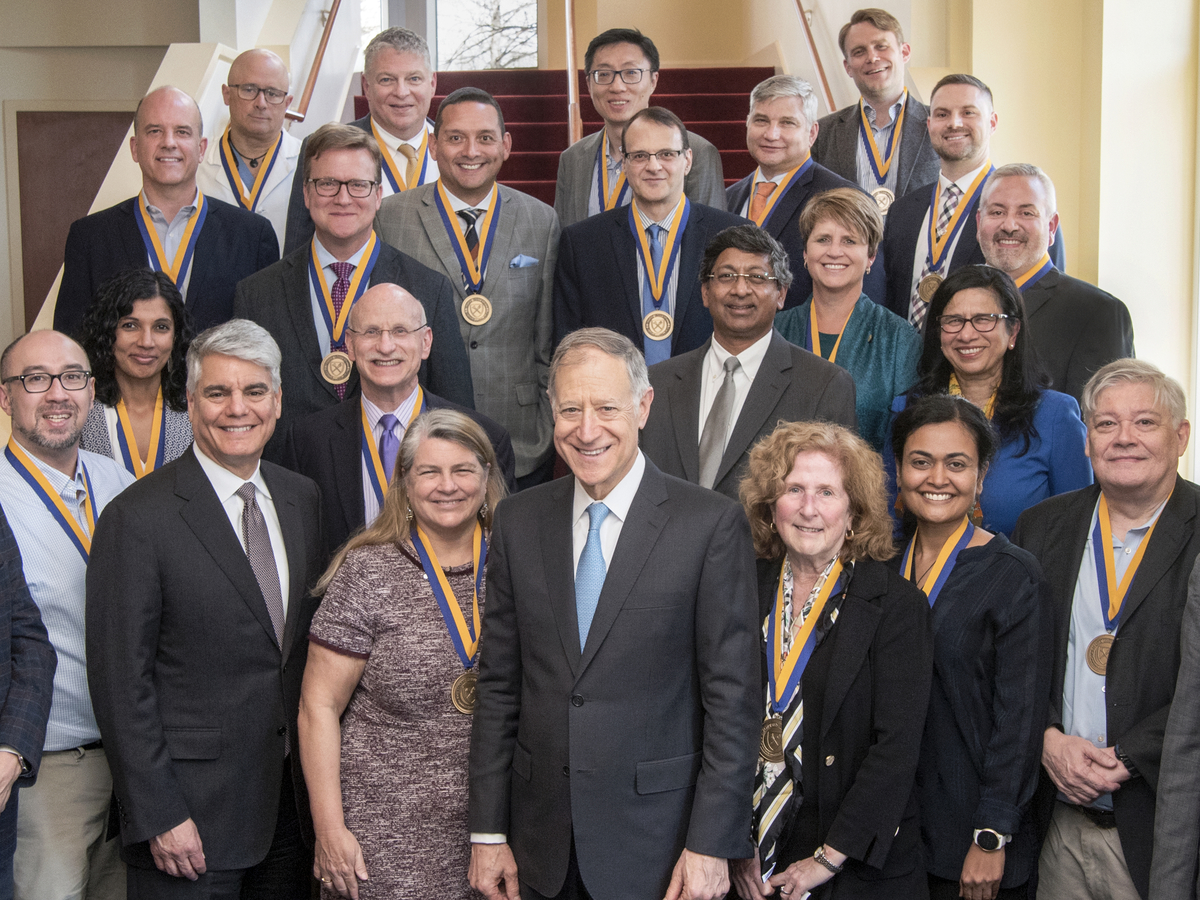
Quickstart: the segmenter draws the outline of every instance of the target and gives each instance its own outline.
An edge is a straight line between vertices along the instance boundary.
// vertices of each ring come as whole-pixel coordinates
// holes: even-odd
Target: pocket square
[[[535,266],[539,264],[539,259],[523,254],[519,254],[510,261],[509,268],[523,268]]]

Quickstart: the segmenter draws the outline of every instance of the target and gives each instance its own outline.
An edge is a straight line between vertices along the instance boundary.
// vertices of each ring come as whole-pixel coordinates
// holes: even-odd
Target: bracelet
[[[831,862],[825,854],[823,845],[816,847],[813,856],[814,860],[832,874],[836,875],[842,871],[844,865],[836,865]]]

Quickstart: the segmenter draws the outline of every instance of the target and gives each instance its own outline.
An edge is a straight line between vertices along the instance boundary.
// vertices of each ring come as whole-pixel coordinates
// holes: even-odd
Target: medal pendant
[[[321,376],[329,383],[335,385],[345,384],[349,380],[353,365],[347,353],[339,350],[335,350],[326,355],[322,361],[320,367]]]

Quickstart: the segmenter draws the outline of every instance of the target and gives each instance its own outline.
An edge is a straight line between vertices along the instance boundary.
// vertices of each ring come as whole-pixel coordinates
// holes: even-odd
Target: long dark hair
[[[170,311],[174,324],[174,342],[168,362],[161,374],[164,403],[175,411],[186,411],[186,353],[193,335],[193,328],[178,288],[166,274],[147,268],[137,268],[120,273],[102,284],[76,335],[88,356],[93,371],[97,399],[109,406],[115,405],[121,397],[115,377],[115,357],[113,351],[117,327],[122,318],[132,313],[134,302],[161,297]]]
[[[954,271],[939,287],[930,302],[922,354],[918,368],[918,381],[907,394],[909,403],[925,395],[947,393],[953,368],[941,350],[939,319],[952,298],[961,291],[972,289],[986,290],[994,296],[1000,309],[1009,319],[997,327],[1006,327],[1010,334],[1013,323],[1019,323],[1013,349],[1005,352],[993,416],[993,425],[1004,443],[1020,436],[1025,443],[1019,456],[1028,451],[1031,439],[1038,435],[1032,422],[1041,394],[1047,383],[1029,342],[1027,318],[1022,296],[1011,278],[1001,270],[985,265],[971,265]]]

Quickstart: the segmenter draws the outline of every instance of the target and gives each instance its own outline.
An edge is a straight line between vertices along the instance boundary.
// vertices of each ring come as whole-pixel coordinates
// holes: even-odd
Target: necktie
[[[476,222],[481,214],[481,210],[473,209],[458,210],[457,215],[463,219],[467,226],[464,233],[464,236],[468,249],[476,260],[478,259],[478,235],[476,229]]]
[[[394,428],[398,423],[398,419],[392,414],[388,413],[381,416],[379,423],[382,429],[378,447],[381,461],[383,465],[388,482],[392,480],[397,455],[399,447],[399,441],[394,432]]]
[[[416,150],[410,145],[405,143],[401,143],[399,149],[402,155],[406,158],[407,162],[405,174],[405,190],[416,186],[415,182],[418,175],[418,163]]]
[[[935,239],[940,240],[945,233],[963,192],[956,184],[951,183],[945,190],[935,226]],[[914,290],[910,303],[909,320],[918,331],[922,331],[929,304]],[[918,282],[933,272],[930,262],[933,248],[927,256]]]
[[[584,647],[606,575],[606,567],[602,552],[600,536],[600,526],[610,511],[602,502],[594,502],[587,509],[590,521],[586,542],[578,563],[575,580],[575,591],[581,653]]]
[[[347,296],[349,287],[349,280],[354,268],[354,264],[347,262],[334,262],[329,265],[337,277],[331,289],[331,297],[334,307],[334,315],[335,321],[339,316]],[[333,385],[339,400],[345,400],[346,383]],[[331,350],[344,350],[344,340],[333,345],[331,336]]]
[[[750,207],[748,211],[750,219],[755,220],[761,215],[767,201],[778,186],[775,182],[767,181],[760,181],[755,188],[755,193],[751,201]]]
[[[735,395],[734,374],[741,367],[737,357],[729,356],[724,363],[724,377],[704,425],[699,447],[700,465],[699,483],[706,488],[713,488],[730,429]]]
[[[671,344],[670,337],[657,341],[643,335],[644,341],[646,362],[649,366],[670,358]],[[647,229],[653,271],[657,272],[662,260],[662,233],[664,229],[656,224],[651,224]],[[643,314],[647,315],[657,308],[669,312],[669,303],[667,297],[667,284],[664,280],[663,288],[662,303],[656,307],[651,290],[651,281],[649,273],[646,273],[643,286]]]
[[[284,625],[284,613],[279,576],[269,534],[263,514],[256,501],[256,490],[253,483],[247,482],[235,492],[244,503],[241,520],[243,544],[262,594],[278,641],[281,647]]]

